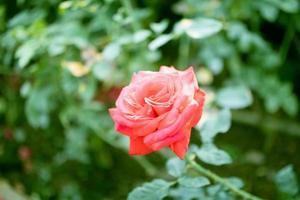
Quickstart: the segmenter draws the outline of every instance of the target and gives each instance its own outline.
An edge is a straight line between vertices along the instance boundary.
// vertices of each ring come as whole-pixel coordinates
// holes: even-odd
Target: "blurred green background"
[[[164,167],[166,159],[174,156],[168,150],[142,157],[132,157],[127,154],[128,139],[116,133],[107,111],[114,103],[122,87],[129,83],[132,74],[140,70],[158,70],[160,65],[171,65],[183,70],[189,66],[194,66],[199,84],[208,94],[202,123],[193,130],[192,143],[199,146],[206,144],[206,140],[221,148],[223,153],[209,160],[199,154],[199,159],[210,169],[222,176],[237,176],[243,180],[246,190],[266,199],[300,199],[296,175],[300,176],[300,134],[299,111],[300,85],[300,23],[299,0],[171,0],[167,1],[151,0],[76,0],[70,1],[48,0],[5,0],[0,2],[0,196],[0,200],[39,199],[79,200],[84,199],[126,199],[128,193],[135,187],[153,178],[171,179]],[[297,188],[287,192],[274,177],[280,169],[290,163],[295,171],[287,175],[287,188]],[[190,199],[177,196],[167,198]]]

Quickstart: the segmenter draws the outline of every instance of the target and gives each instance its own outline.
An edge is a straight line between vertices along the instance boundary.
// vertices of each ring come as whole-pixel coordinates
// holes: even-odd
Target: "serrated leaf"
[[[228,164],[232,162],[232,160],[230,156],[224,151],[219,149],[214,145],[210,143],[206,143],[208,144],[204,144],[201,148],[196,151],[196,155],[197,155],[199,159],[206,163],[219,166],[220,165]]]
[[[157,49],[162,46],[174,38],[173,37],[171,34],[165,34],[158,36],[158,37],[149,43],[148,48],[153,51]]]
[[[210,184],[210,181],[205,177],[189,177],[186,176],[179,178],[178,181],[180,185],[187,187],[193,187],[197,188],[205,186]]]
[[[143,184],[142,186],[136,188],[131,192],[129,194],[127,199],[130,200],[158,200],[162,199],[169,194],[168,193],[168,192],[170,185],[171,184],[161,179],[156,179],[151,182]]]
[[[252,100],[252,95],[249,89],[245,87],[241,86],[230,86],[232,87],[227,87],[222,89],[217,93],[216,100],[217,104],[225,108],[236,109],[244,108],[252,104],[253,98]]]
[[[171,176],[178,177],[182,175],[184,171],[185,167],[185,161],[181,160],[178,158],[172,158],[168,160],[166,166],[168,172]]]
[[[278,188],[282,193],[286,193],[290,195],[294,195],[298,193],[299,191],[298,183],[296,175],[293,169],[292,165],[288,165],[283,168],[275,175],[274,179],[276,184]]]
[[[211,142],[213,139],[217,134],[218,133],[224,133],[228,131],[231,125],[231,114],[230,110],[225,108],[220,111],[208,113],[208,117],[206,118],[204,122],[199,125],[202,142]]]

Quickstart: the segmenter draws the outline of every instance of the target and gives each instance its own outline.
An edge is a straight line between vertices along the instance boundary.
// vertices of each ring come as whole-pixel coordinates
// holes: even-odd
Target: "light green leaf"
[[[18,48],[16,53],[16,57],[18,60],[18,64],[20,68],[24,68],[30,61],[34,56],[36,52],[40,47],[38,41],[34,40],[28,40],[30,41],[26,42]]]
[[[294,13],[298,12],[299,6],[299,2],[296,0],[269,0],[269,2],[271,2],[275,5],[276,5],[282,10],[289,13]]]
[[[243,181],[239,178],[235,177],[228,177],[230,178],[226,178],[226,180],[237,188],[242,188],[244,185]]]
[[[185,33],[189,36],[194,39],[200,39],[208,37],[215,34],[221,30],[223,26],[224,25],[220,22],[214,19],[204,18],[197,18],[199,19],[188,20],[190,19],[185,19],[179,22],[179,28],[177,25],[177,28],[184,30]],[[179,32],[181,32],[180,29]]]
[[[189,177],[186,176],[179,178],[178,181],[180,185],[187,187],[193,187],[197,188],[205,186],[210,184],[210,181],[205,177]]]
[[[217,94],[216,101],[218,105],[223,107],[233,109],[237,109],[244,108],[252,104],[253,98],[252,100],[252,95],[249,89],[245,87],[241,86],[230,86],[232,87],[227,87],[220,90]]]
[[[204,162],[210,164],[219,166],[220,165],[228,164],[232,162],[232,160],[230,156],[224,151],[219,149],[211,143],[206,143],[208,144],[204,144],[201,148],[196,151],[196,155]]]
[[[184,171],[185,167],[185,161],[181,160],[178,158],[172,158],[168,160],[166,166],[168,172],[171,176],[178,177],[182,175]]]
[[[225,108],[220,111],[212,112],[207,113],[207,117],[204,122],[199,125],[202,142],[211,142],[215,136],[219,133],[224,133],[228,131],[231,125],[231,113],[229,109],[228,109]]]
[[[174,38],[173,37],[171,34],[165,34],[158,36],[158,37],[149,43],[148,48],[153,51],[157,49],[162,46]]]
[[[5,181],[4,180],[0,180],[0,197],[3,197],[0,199],[15,200],[24,200],[28,199],[28,198],[16,191]]]
[[[135,32],[133,36],[133,40],[136,44],[137,43],[141,42],[147,39],[151,34],[152,33],[148,30],[141,30],[137,31],[136,34]]]
[[[161,22],[157,23],[152,23],[150,24],[150,28],[156,33],[158,34],[163,32],[164,31],[165,31],[168,26],[169,23],[168,20],[162,20]]]
[[[136,188],[132,191],[129,194],[127,199],[130,200],[160,200],[164,198],[164,197],[168,195],[169,188],[171,184],[161,179],[156,179],[151,182],[147,183],[146,183],[141,186]]]
[[[119,44],[116,43],[112,43],[108,45],[104,48],[103,52],[103,56],[106,60],[111,61],[112,61],[118,57],[121,51],[121,48]]]
[[[274,179],[276,184],[278,188],[282,193],[286,193],[290,195],[294,195],[298,193],[299,192],[299,188],[298,184],[297,177],[293,169],[292,165],[288,165],[283,168],[275,175]]]
[[[204,190],[202,188],[188,187],[181,186],[170,190],[170,195],[168,195],[172,197],[176,200],[187,200],[202,199],[209,200],[206,197]]]
[[[103,61],[99,61],[99,62],[95,64],[92,68],[92,72],[93,74],[97,79],[102,81],[107,80],[110,78],[111,78],[112,69],[111,65],[107,62]]]

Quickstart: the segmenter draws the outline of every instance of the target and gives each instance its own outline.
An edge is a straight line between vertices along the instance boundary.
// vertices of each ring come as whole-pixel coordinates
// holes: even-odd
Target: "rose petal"
[[[130,136],[132,135],[132,128],[130,128],[124,125],[117,123],[115,123],[115,130],[125,135]]]
[[[143,126],[136,128],[133,129],[133,134],[137,136],[145,136],[151,133],[157,129],[161,120],[165,117],[167,113],[166,113],[162,115],[161,115],[158,117],[148,121],[148,123]]]
[[[143,143],[143,137],[130,137],[130,141],[129,154],[132,155],[144,155],[152,152],[155,150],[153,150]]]
[[[198,89],[195,94],[195,95],[194,99],[198,102],[198,106],[196,110],[195,111],[194,117],[192,119],[190,123],[192,128],[193,127],[196,126],[200,119],[202,115],[204,103],[205,101],[205,94],[202,90]]]
[[[119,124],[126,125],[126,126],[131,128],[135,127],[139,127],[143,126],[147,124],[147,121],[145,120],[130,120],[123,116],[123,114],[116,108],[113,108],[109,109],[109,112],[114,122]]]
[[[148,145],[159,142],[165,139],[166,138],[171,136],[177,133],[185,124],[185,123],[189,121],[192,114],[197,107],[197,104],[193,103],[191,103],[178,117],[178,119],[171,125],[163,129],[158,130],[148,135],[144,138],[144,143]]]
[[[173,66],[167,67],[169,66],[161,66],[159,72],[168,73],[178,73],[178,72]]]
[[[177,132],[177,133],[172,135],[168,137],[163,139],[163,140],[157,142],[150,145],[152,149],[156,151],[162,149],[160,148],[166,147],[177,141],[182,140],[180,139],[184,139],[185,135],[181,132]]]
[[[179,158],[184,159],[184,157],[188,149],[188,145],[189,145],[191,129],[186,128],[180,131],[183,133],[179,133],[185,136],[183,139],[173,143],[173,144],[170,145],[171,150],[176,154]]]

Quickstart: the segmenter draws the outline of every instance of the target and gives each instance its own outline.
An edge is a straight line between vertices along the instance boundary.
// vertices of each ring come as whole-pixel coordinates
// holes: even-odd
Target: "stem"
[[[122,3],[126,11],[127,15],[131,17],[132,23],[133,28],[135,32],[139,30],[140,29],[140,25],[139,24],[136,20],[135,16],[133,14],[134,12],[131,0],[122,0]]]
[[[251,200],[262,200],[262,199],[251,194],[236,187],[229,182],[223,178],[214,173],[207,169],[203,167],[199,164],[194,161],[192,157],[193,156],[187,156],[187,161],[193,169],[194,169],[200,173],[221,184],[226,187],[231,191],[237,195],[243,197],[244,199]]]
[[[282,64],[284,64],[290,47],[290,45],[294,36],[295,32],[293,24],[290,22],[288,25],[287,31],[286,32],[280,49],[281,63]]]

